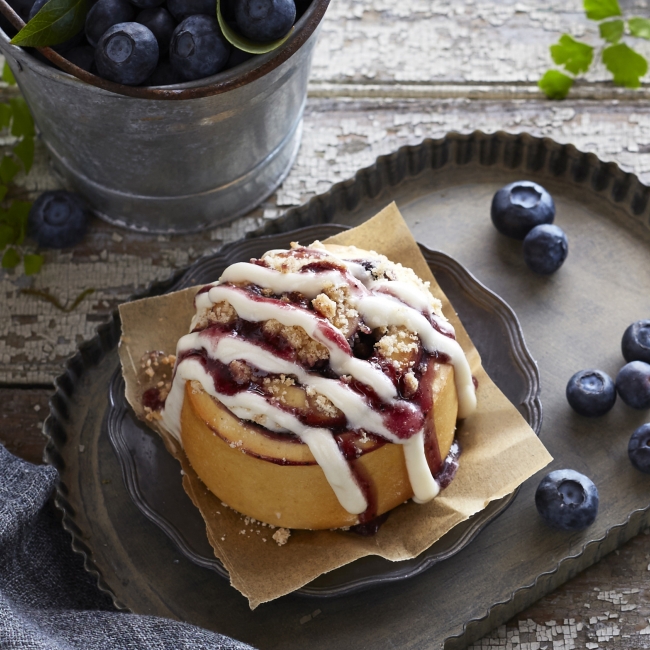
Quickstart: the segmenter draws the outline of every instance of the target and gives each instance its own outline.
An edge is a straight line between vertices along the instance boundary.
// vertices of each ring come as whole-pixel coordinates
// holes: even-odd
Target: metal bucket
[[[67,184],[85,196],[98,215],[111,223],[147,232],[190,232],[227,222],[250,211],[276,189],[290,169],[299,148],[308,79],[318,26],[330,0],[313,0],[288,39],[279,49],[252,59],[233,69],[195,82],[156,88],[132,88],[111,83],[79,70],[85,81],[42,63],[21,48],[9,45],[9,39],[0,29],[0,47],[29,106],[55,168]]]

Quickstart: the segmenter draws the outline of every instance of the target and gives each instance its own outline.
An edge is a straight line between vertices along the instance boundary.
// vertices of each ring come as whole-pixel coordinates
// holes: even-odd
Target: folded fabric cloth
[[[93,578],[84,571],[82,558],[72,551],[69,537],[62,527],[50,497],[57,479],[56,469],[46,466],[36,466],[16,458],[0,445],[0,649],[5,650],[22,649],[37,650],[177,650],[185,648],[195,650],[250,650],[250,646],[194,626],[170,620],[115,611],[109,598],[97,589]]]

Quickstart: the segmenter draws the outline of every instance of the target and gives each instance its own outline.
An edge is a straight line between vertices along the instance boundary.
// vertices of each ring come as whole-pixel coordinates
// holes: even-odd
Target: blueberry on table
[[[535,501],[538,512],[549,526],[562,530],[577,531],[585,529],[595,521],[598,511],[599,497],[597,488],[589,478],[574,470],[565,469],[551,472],[542,479],[536,491]]]
[[[138,14],[135,21],[147,27],[155,36],[159,46],[159,52],[161,56],[168,51],[173,32],[176,26],[176,22],[169,12],[164,7],[158,7],[154,8],[149,8],[145,9]]]
[[[240,0],[235,6],[235,18],[238,30],[244,36],[255,42],[267,42],[281,38],[287,34],[294,23],[296,16],[296,8],[294,0]]]
[[[151,30],[137,22],[115,24],[101,38],[96,49],[95,60],[99,74],[108,80],[127,85],[138,85],[142,83],[152,74],[158,62],[159,50],[157,41]]]
[[[58,249],[70,247],[80,242],[86,231],[90,213],[83,199],[77,194],[62,190],[43,192],[34,202],[29,212],[28,225],[28,233],[41,247]]]
[[[491,216],[493,224],[500,233],[513,238],[521,240],[536,226],[544,224],[551,224],[555,216],[555,205],[551,196],[542,186],[530,181],[518,181],[505,186],[496,192],[493,198],[491,206]]]
[[[135,11],[132,5],[126,0],[99,0],[89,10],[86,18],[85,27],[86,37],[91,46],[96,47],[103,34],[112,26],[118,24],[132,21],[135,15]]]
[[[175,29],[170,46],[170,61],[173,67],[184,80],[189,81],[203,78],[217,73],[225,67],[230,53],[230,45],[225,39],[222,34],[216,17],[204,15],[194,15],[186,18]]]
[[[191,15],[204,15],[216,17],[216,0],[167,0],[167,8],[176,21],[180,22]]]
[[[625,331],[622,340],[622,353],[626,361],[642,361],[646,363],[650,363],[650,320],[639,320],[629,326]]]
[[[569,404],[578,414],[588,417],[597,417],[606,414],[613,406],[616,400],[616,390],[614,382],[609,375],[600,370],[591,369],[589,370],[582,370],[574,374],[569,381],[566,388],[566,396]]]
[[[640,361],[632,361],[624,366],[619,372],[616,379],[616,388],[619,395],[624,402],[630,407],[641,410],[650,408],[650,364]]]
[[[534,227],[525,237],[523,243],[523,254],[526,265],[534,272],[546,275],[554,273],[562,266],[568,254],[568,243],[566,235],[562,229],[557,226],[544,224]]]
[[[635,430],[630,439],[628,446],[628,455],[631,462],[635,468],[644,473],[650,474],[650,423],[646,423]]]

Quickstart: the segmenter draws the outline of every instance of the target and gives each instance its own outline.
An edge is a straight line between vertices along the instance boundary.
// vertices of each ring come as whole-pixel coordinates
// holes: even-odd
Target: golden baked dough
[[[260,521],[289,528],[310,529],[332,529],[358,524],[358,518],[342,508],[324,474],[306,445],[296,440],[288,442],[264,435],[259,427],[240,420],[221,404],[203,391],[197,383],[187,382],[182,417],[182,442],[187,456],[193,468],[211,492],[234,509]],[[413,494],[405,465],[402,445],[387,442],[378,446],[369,441],[364,446],[369,450],[352,462],[359,466],[376,492],[377,516],[382,514],[411,498]],[[452,365],[435,364],[435,378],[433,384],[434,407],[429,414],[433,419],[441,460],[447,456],[454,438],[458,405]]]

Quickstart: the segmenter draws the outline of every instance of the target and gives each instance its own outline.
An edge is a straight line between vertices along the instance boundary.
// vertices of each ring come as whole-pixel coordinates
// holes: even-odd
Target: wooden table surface
[[[650,84],[636,91],[612,87],[601,65],[576,86],[566,102],[549,102],[537,89],[536,82],[550,64],[547,47],[564,31],[595,43],[597,27],[586,20],[579,0],[405,0],[399,4],[385,0],[333,0],[325,19],[314,57],[301,151],[289,176],[269,201],[235,223],[198,234],[183,236],[148,236],[118,229],[95,219],[83,244],[70,251],[46,251],[44,268],[37,277],[25,277],[20,269],[0,272],[0,441],[12,452],[32,462],[40,462],[43,445],[41,430],[53,381],[80,341],[92,337],[95,329],[119,303],[154,280],[166,278],[176,270],[323,191],[400,146],[454,131],[524,131],[574,145],[637,174],[645,183],[650,180]],[[650,648],[650,536],[642,534],[471,647],[521,650]],[[17,180],[30,198],[60,185],[50,172],[44,148],[39,142],[33,172]],[[74,309],[65,313],[46,300],[22,293],[24,288],[37,288],[69,306],[86,288],[94,291]],[[626,15],[648,15],[647,0],[624,0],[621,4]],[[0,101],[18,92],[13,88],[0,88]],[[637,48],[650,56],[650,41]]]

